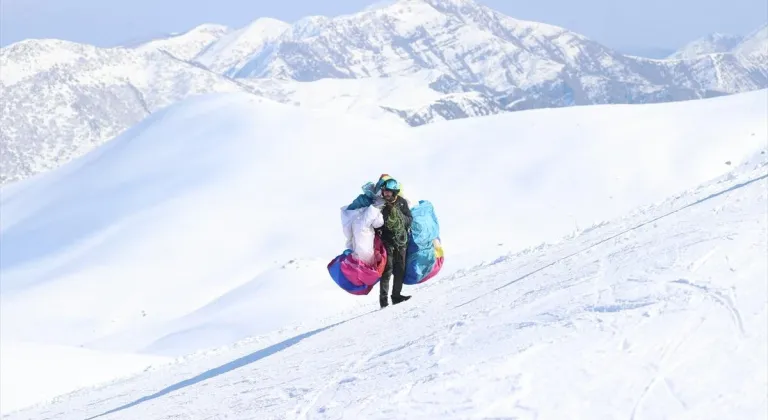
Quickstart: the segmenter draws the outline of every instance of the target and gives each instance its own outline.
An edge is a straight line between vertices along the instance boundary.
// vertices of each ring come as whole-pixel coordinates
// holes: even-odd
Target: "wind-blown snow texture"
[[[515,19],[467,0],[404,0],[384,3],[357,13],[336,17],[309,16],[292,24],[263,17],[236,31],[219,25],[202,25],[186,33],[166,39],[158,39],[137,47],[104,49],[54,40],[28,40],[0,49],[0,91],[4,108],[0,116],[0,182],[6,183],[52,169],[111,138],[163,106],[197,93],[241,91],[296,105],[337,110],[361,116],[388,119],[415,126],[433,122],[535,108],[612,103],[647,103],[700,98],[768,88],[768,36],[757,30],[747,48],[678,60],[655,60],[625,56],[579,34],[552,25]]]
[[[764,408],[764,367],[765,319],[765,208],[764,154],[768,135],[768,90],[714,99],[677,103],[538,110],[410,128],[261,101],[245,92],[193,98],[154,114],[112,142],[48,174],[3,187],[0,197],[0,278],[0,330],[4,365],[17,368],[1,369],[3,412],[152,366],[150,372],[100,390],[81,391],[55,404],[16,414],[19,418],[86,418],[147,397],[111,418],[169,418],[184,411],[191,416],[325,417],[349,408],[353,417],[466,417],[467,413],[493,416],[530,408],[542,418],[558,418],[580,409],[640,415],[656,410],[703,419],[720,405],[753,414]],[[425,285],[406,288],[416,297],[406,303],[335,326],[330,325],[378,307],[376,296],[353,297],[337,288],[324,267],[344,246],[338,210],[356,196],[362,183],[386,172],[401,178],[411,199],[427,198],[436,205],[447,258],[442,274]],[[730,171],[739,170],[714,184],[616,221],[628,212]],[[636,229],[631,228],[728,188],[734,189]],[[383,160],[362,158],[381,154],[382,146],[410,153]],[[23,372],[18,366],[43,366],[36,359],[63,363]],[[508,255],[541,241],[555,243]],[[73,368],[92,374],[75,378]],[[558,242],[576,229],[575,239]]]

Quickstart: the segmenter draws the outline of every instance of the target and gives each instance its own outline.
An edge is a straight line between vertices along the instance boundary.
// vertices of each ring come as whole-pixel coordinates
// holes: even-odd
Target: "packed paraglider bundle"
[[[402,184],[387,174],[382,174],[377,183],[369,182],[363,185],[362,192],[348,205],[341,207],[341,224],[346,242],[344,251],[333,259],[328,265],[329,274],[339,287],[353,295],[367,295],[382,278],[386,271],[388,259],[396,258],[396,255],[388,255],[386,243],[397,242],[405,249],[405,271],[401,284],[412,285],[423,283],[437,275],[442,267],[444,259],[438,220],[432,203],[426,200],[420,200],[415,203],[407,198],[403,193]],[[406,219],[408,219],[410,228],[403,232],[402,239],[394,238],[380,232],[389,230],[385,223],[395,224],[404,222],[387,207],[388,201],[382,193],[388,190],[393,191],[407,203]],[[387,195],[392,204],[391,194]]]

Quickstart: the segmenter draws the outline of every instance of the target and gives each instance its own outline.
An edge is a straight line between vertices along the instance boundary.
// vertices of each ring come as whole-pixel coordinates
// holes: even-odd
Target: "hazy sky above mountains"
[[[218,23],[238,28],[259,17],[271,17],[290,22],[308,15],[322,15],[331,16],[359,11],[376,0],[338,0],[328,1],[306,0],[157,0],[0,0],[0,45],[4,46],[28,38],[55,38],[106,46],[158,36],[171,32],[182,32],[203,23]],[[581,33],[610,47],[621,49],[650,48],[676,49],[688,42],[713,32],[747,34],[768,21],[768,2],[764,0],[655,0],[633,1],[601,0],[540,0],[536,1],[508,0],[476,0],[481,3],[516,18],[550,23]]]

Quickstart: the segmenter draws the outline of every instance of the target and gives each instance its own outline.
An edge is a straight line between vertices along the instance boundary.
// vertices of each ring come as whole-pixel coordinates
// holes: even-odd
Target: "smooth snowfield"
[[[95,384],[108,382],[118,377],[129,375],[142,370],[155,363],[165,363],[171,360],[165,357],[131,354],[104,353],[82,348],[54,345],[44,345],[33,343],[3,342],[0,346],[0,387],[2,394],[0,405],[4,411],[36,403],[41,399],[58,395],[73,389],[90,386]]]
[[[500,255],[492,262],[436,279],[419,290],[417,298],[382,311],[359,308],[322,320],[309,320],[293,331],[244,341],[237,345],[164,367],[107,386],[66,395],[52,403],[7,416],[7,420],[34,418],[71,419],[410,419],[514,418],[519,419],[759,419],[768,411],[768,366],[767,245],[768,165],[765,148],[728,175],[652,207],[643,208],[622,219],[610,221],[556,244],[538,246],[516,254]]]
[[[171,358],[224,345],[255,335],[274,334],[348,310],[376,307],[376,295],[357,297],[346,294],[331,281],[324,265],[341,252],[344,243],[339,210],[359,193],[361,184],[387,172],[403,181],[408,198],[433,201],[440,223],[446,258],[442,279],[508,251],[550,240],[653,202],[721,174],[765,144],[768,132],[767,90],[709,100],[651,105],[609,106],[539,110],[413,128],[260,101],[243,94],[210,95],[190,100],[156,113],[111,142],[53,172],[4,187],[0,199],[0,279],[0,333],[3,346],[65,346],[97,351],[105,357],[135,353]],[[5,395],[9,387],[0,388],[3,412],[83,386],[83,379],[68,375],[75,364],[71,362],[44,372],[0,372],[20,401]],[[429,285],[405,288],[420,302],[426,298]],[[35,365],[35,353],[15,353],[19,364]],[[34,384],[46,381],[57,386],[45,392]],[[18,363],[4,353],[3,364]]]
[[[326,78],[312,82],[299,82],[291,80],[271,79],[243,79],[239,82],[254,88],[258,94],[286,103],[297,105],[306,108],[332,110],[368,118],[385,120],[394,124],[407,124],[401,117],[386,109],[397,109],[401,110],[429,106],[440,98],[449,96],[432,89],[428,86],[437,80],[441,73],[427,70],[410,75],[345,79]]]

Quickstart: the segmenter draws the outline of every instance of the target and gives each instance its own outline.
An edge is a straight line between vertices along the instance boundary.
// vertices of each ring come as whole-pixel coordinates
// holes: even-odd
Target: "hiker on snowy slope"
[[[400,185],[398,181],[388,176],[380,180],[376,187],[381,190],[381,196],[386,200],[381,212],[385,223],[380,228],[374,229],[382,241],[387,251],[387,261],[385,270],[380,281],[380,304],[383,309],[388,305],[388,294],[390,275],[394,279],[392,289],[392,303],[396,304],[408,300],[411,296],[405,296],[401,294],[405,274],[408,237],[412,221],[412,215],[407,202],[400,194]]]

